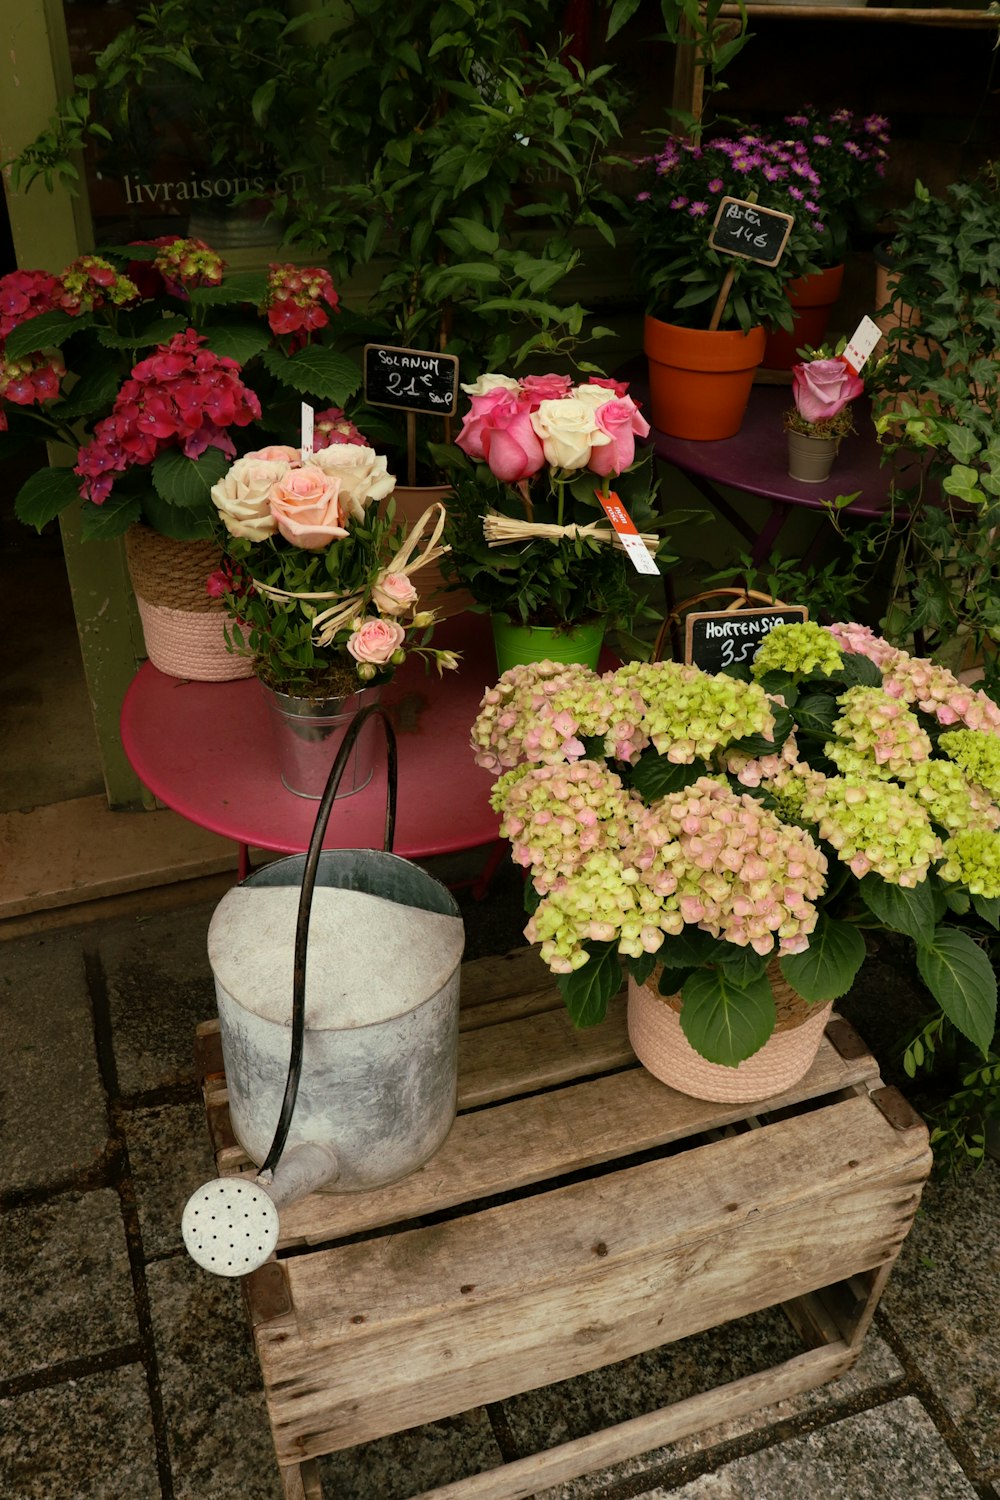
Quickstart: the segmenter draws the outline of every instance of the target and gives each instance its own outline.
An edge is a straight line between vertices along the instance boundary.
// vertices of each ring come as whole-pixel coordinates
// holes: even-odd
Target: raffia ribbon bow
[[[427,508],[416,523],[400,550],[391,558],[382,572],[410,576],[452,549],[440,543],[447,517],[444,503],[437,501]],[[320,648],[330,645],[338,631],[354,617],[365,602],[365,590],[346,595],[335,591],[319,592],[301,592],[287,591],[250,579],[260,593],[276,600],[300,600],[310,602],[337,600],[336,605],[317,614],[313,623],[312,643]],[[414,554],[427,526],[433,522],[432,533],[418,556]]]
[[[483,535],[488,545],[492,547],[514,543],[518,541],[545,540],[556,542],[563,539],[589,538],[600,543],[609,543],[624,547],[623,542],[614,529],[598,521],[584,524],[571,523],[566,525],[543,523],[513,518],[491,511],[483,519]],[[654,533],[638,533],[649,554],[655,554],[659,541]]]

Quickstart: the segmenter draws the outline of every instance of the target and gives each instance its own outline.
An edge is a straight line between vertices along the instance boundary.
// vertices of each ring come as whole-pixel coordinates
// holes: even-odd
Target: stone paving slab
[[[880,1313],[908,1350],[909,1356],[941,1398],[961,1436],[976,1455],[984,1479],[1000,1478],[1000,1202],[1000,1163],[989,1159],[977,1173],[966,1172],[955,1181],[932,1180],[925,1189],[922,1204],[883,1298]]]
[[[146,1270],[174,1487],[174,1500],[281,1500],[282,1491],[265,1409],[261,1378],[237,1283],[204,1273],[186,1255],[156,1262]]]
[[[978,1500],[977,1493],[948,1449],[924,1408],[915,1397],[907,1397],[738,1459],[679,1486],[648,1490],[636,1500],[761,1500],[788,1500],[788,1496],[811,1500],[933,1500]]]
[[[3,1164],[0,1191],[43,1187],[67,1181],[73,1173],[88,1169],[104,1152],[109,1136],[106,1105],[98,1069],[82,949],[75,936],[61,934],[16,940],[3,946],[0,964],[0,1012],[3,1018],[3,1045],[0,1049],[0,1150]]]
[[[125,920],[108,926],[99,935],[99,951],[106,978],[119,1086],[125,1096],[194,1081],[193,1049],[196,1025],[216,1014],[215,990],[207,955],[207,929],[216,904],[204,903],[171,912],[159,913],[145,921]]]
[[[196,1189],[217,1175],[203,1105],[199,1102],[134,1110],[124,1117],[132,1180],[136,1197],[145,1258],[151,1260],[183,1250],[180,1224],[185,1203]]]
[[[435,1422],[321,1459],[318,1465],[325,1498],[336,1500],[405,1500],[424,1491],[500,1465],[502,1458],[485,1409],[480,1407],[459,1416]]]
[[[146,1376],[141,1365],[131,1364],[118,1369],[95,1373],[80,1379],[0,1401],[0,1491],[7,1500],[127,1500],[161,1500]]]
[[[64,1193],[42,1205],[10,1211],[4,1216],[0,1254],[0,1308],[4,1309],[3,1336],[0,1340],[0,1379],[8,1379],[66,1361],[96,1355],[137,1341],[138,1330],[124,1228],[117,1192],[105,1189],[82,1194]]]

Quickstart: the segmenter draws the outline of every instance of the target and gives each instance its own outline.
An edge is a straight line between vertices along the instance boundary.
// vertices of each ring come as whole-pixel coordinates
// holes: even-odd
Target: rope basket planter
[[[785,981],[776,961],[767,968],[777,1011],[777,1024],[771,1037],[760,1050],[734,1067],[709,1062],[691,1047],[680,1025],[681,995],[663,996],[656,989],[662,969],[658,968],[642,987],[629,978],[627,1023],[630,1041],[640,1062],[654,1076],[677,1091],[696,1098],[725,1103],[749,1103],[779,1094],[805,1076],[815,1059],[833,1003],[809,1005]]]
[[[164,536],[146,525],[135,525],[125,533],[126,558],[145,637],[147,656],[154,666],[168,675],[192,680],[221,682],[253,676],[252,661],[227,651],[223,630],[231,620],[220,601],[208,597],[205,580],[220,566],[221,552],[213,541],[179,541]]]

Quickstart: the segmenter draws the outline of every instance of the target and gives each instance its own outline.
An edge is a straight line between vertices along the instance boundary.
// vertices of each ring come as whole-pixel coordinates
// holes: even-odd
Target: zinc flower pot
[[[711,1062],[691,1047],[681,1027],[681,995],[663,996],[657,989],[660,968],[641,986],[629,978],[627,1023],[630,1041],[639,1060],[652,1075],[684,1095],[712,1101],[742,1103],[770,1098],[789,1088],[805,1076],[816,1057],[833,1002],[809,1006],[784,980],[777,962],[772,962],[767,969],[777,1012],[775,1031],[760,1050],[733,1067]]]
[[[810,483],[824,482],[829,476],[839,447],[840,438],[835,437],[820,437],[788,429],[788,476],[801,482]]]
[[[354,716],[367,706],[377,703],[381,692],[381,684],[368,686],[342,698],[317,698],[284,694],[261,682],[261,689],[267,702],[277,763],[282,783],[287,790],[302,798],[320,800],[335,759]],[[335,795],[337,799],[346,798],[364,789],[372,779],[378,745],[377,725],[373,717],[363,725],[350,754]]]
[[[253,675],[250,660],[228,652],[223,630],[234,622],[220,601],[209,596],[206,587],[207,577],[221,566],[221,548],[213,541],[181,541],[169,538],[140,523],[129,528],[124,537],[127,564],[144,633],[147,656],[154,666],[169,675],[188,680],[223,681],[240,679]]]
[[[492,622],[498,670],[501,674],[513,666],[540,662],[545,660],[584,665],[596,670],[605,635],[605,625],[600,620],[561,630],[550,627],[535,627],[509,623],[494,616]]]
[[[767,335],[762,325],[750,329],[746,334],[739,330],[701,330],[684,328],[647,316],[644,325],[644,350],[649,361],[650,405],[653,426],[669,436],[693,440],[719,440],[734,436],[740,429],[756,371],[763,357]]]
[[[789,370],[798,360],[797,350],[805,346],[816,348],[823,343],[834,306],[840,294],[844,273],[844,264],[820,270],[811,276],[796,278],[788,283],[786,291],[793,310],[794,324],[793,330],[775,329],[768,334],[761,368],[776,370]]]

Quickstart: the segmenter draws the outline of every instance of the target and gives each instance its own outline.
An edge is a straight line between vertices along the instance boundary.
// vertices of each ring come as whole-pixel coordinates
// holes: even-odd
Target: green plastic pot
[[[606,628],[602,621],[580,624],[567,629],[557,629],[553,627],[536,627],[513,624],[492,616],[492,623],[498,669],[501,674],[513,666],[549,660],[570,664],[583,664],[596,670]]]

